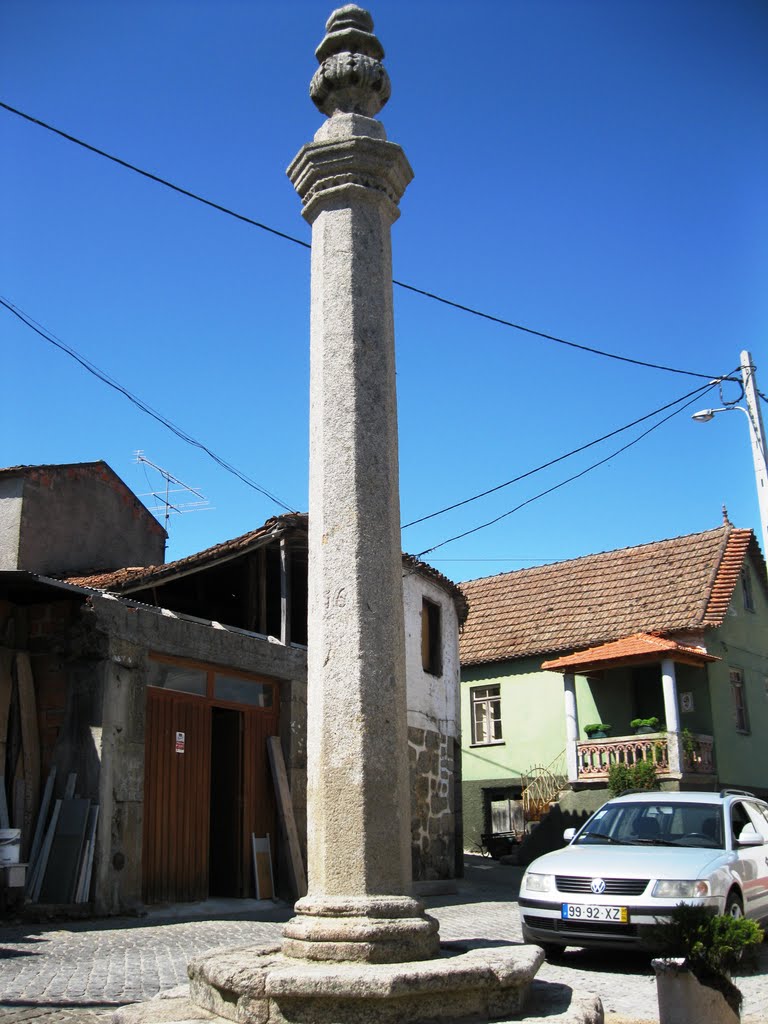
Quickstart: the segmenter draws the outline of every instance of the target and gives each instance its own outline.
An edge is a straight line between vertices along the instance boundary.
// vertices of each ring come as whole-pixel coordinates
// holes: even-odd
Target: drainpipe
[[[682,743],[677,691],[675,664],[671,659],[663,659],[661,665],[663,694],[668,740],[668,753],[669,771],[673,774],[681,774],[683,770]]]
[[[578,782],[578,754],[577,747],[579,732],[578,716],[576,700],[575,679],[575,673],[567,672],[563,675],[565,709],[566,741],[566,759],[569,783],[574,783]]]

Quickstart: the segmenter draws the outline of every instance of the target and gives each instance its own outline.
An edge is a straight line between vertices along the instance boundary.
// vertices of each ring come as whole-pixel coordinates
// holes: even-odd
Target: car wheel
[[[735,890],[731,890],[726,900],[724,914],[734,918],[742,918],[744,915],[743,904],[740,896]]]

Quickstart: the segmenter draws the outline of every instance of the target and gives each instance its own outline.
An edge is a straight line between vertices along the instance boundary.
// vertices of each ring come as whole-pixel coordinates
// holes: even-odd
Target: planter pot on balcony
[[[588,734],[588,740],[603,739],[607,737],[607,732],[600,730],[596,730],[598,731],[593,731]]]
[[[657,992],[659,1011],[659,1024],[691,1024],[696,1021],[708,1024],[739,1024],[740,1018],[730,1006],[721,992],[698,981],[694,974],[683,966],[684,962],[681,958],[664,958],[651,960],[656,976]]]
[[[648,726],[640,726],[635,729],[634,734],[637,735],[643,735],[658,732],[658,729]]]

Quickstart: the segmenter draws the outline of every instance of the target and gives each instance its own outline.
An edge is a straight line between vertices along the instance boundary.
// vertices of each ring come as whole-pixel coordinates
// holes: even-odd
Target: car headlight
[[[527,873],[524,880],[524,885],[529,891],[544,892],[550,892],[554,887],[554,876],[549,874]]]
[[[654,886],[652,893],[653,897],[672,898],[679,899],[704,897],[711,895],[711,890],[709,882],[705,880],[658,880]]]

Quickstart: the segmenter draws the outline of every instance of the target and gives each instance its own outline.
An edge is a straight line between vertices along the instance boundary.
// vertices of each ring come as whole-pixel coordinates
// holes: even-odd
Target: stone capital
[[[399,215],[398,204],[414,174],[401,147],[382,138],[366,134],[350,134],[354,126],[350,120],[350,131],[336,133],[329,129],[323,141],[315,141],[304,146],[289,167],[287,173],[303,204],[303,216],[311,224],[326,205],[338,204],[340,199],[352,201],[356,191],[359,197],[379,200],[387,205],[392,223]],[[366,118],[358,118],[362,121],[371,121]]]

